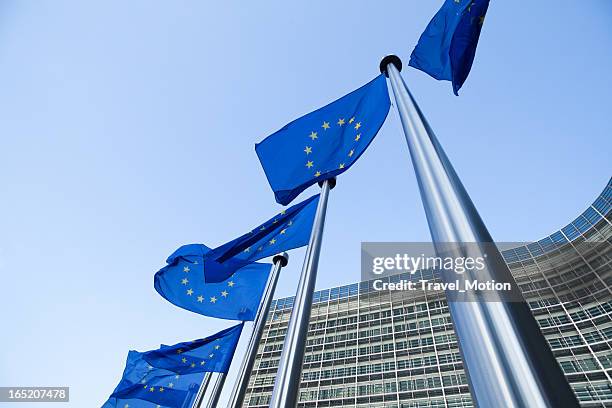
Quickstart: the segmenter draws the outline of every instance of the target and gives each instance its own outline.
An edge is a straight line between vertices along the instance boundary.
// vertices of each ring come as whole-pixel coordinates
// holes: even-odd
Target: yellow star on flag
[[[189,272],[190,270],[191,269],[187,266],[186,265],[183,269],[184,272]]]
[[[232,287],[236,284],[232,281],[229,281],[228,284],[229,287]]]
[[[329,122],[325,122],[324,120],[322,127],[322,128],[326,130],[330,128]]]
[[[344,125],[345,124],[345,120],[342,118],[338,120],[337,124],[340,126]]]
[[[312,131],[310,135],[309,136],[313,141],[318,138],[317,133],[317,132]]]
[[[217,299],[214,295],[213,297],[210,298],[210,302],[212,303],[216,303]]]
[[[308,168],[312,168],[313,166],[313,161],[309,161],[306,163],[306,167]]]
[[[354,140],[357,141],[359,141],[361,137],[361,134],[357,134]]]
[[[343,169],[345,166],[344,162],[343,164],[342,162],[339,166],[339,169]]]
[[[228,292],[224,290],[224,291],[221,292],[221,294],[223,297],[227,297],[228,296]]]
[[[355,126],[354,128],[357,130],[359,130],[359,129],[361,126],[361,122],[358,122]]]
[[[201,295],[197,297],[197,301],[201,303],[203,303],[203,301],[204,297]]]
[[[306,146],[304,150],[304,151],[307,155],[312,153],[312,148],[310,146]]]
[[[315,177],[319,177],[321,174],[320,170],[319,172],[318,170],[314,175]]]
[[[193,291],[190,287],[190,289],[188,289],[186,293],[187,293],[187,295],[191,296],[193,293]]]
[[[352,157],[353,153],[354,155],[354,151],[352,148],[348,154],[349,157]]]

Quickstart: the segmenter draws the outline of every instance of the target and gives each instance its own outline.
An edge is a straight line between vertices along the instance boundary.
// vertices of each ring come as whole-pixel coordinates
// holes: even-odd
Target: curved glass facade
[[[299,407],[357,406],[362,407],[468,407],[473,406],[444,293],[424,293],[410,298],[400,292],[372,292],[367,284],[357,283],[316,292],[314,296],[300,391]],[[602,193],[588,209],[564,228],[537,242],[503,251],[503,255],[566,376],[582,405],[586,407],[612,407],[612,178]],[[275,300],[272,305],[245,400],[244,407],[268,407],[293,301],[293,297]],[[390,279],[432,279],[431,271],[419,271],[414,277],[399,275]]]

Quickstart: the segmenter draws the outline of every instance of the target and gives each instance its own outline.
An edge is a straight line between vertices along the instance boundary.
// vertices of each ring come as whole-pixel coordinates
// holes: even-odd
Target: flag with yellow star
[[[243,328],[244,323],[243,322],[205,338],[176,344],[171,346],[163,346],[156,350],[150,351],[143,353],[143,359],[151,366],[172,371],[179,374],[189,374],[197,372],[212,372],[227,373],[229,369],[233,356]]]
[[[307,245],[309,240],[319,199],[319,195],[315,195],[295,205],[281,211],[267,221],[239,237],[208,252],[204,257],[204,280],[211,283],[226,281],[241,267],[260,259],[278,254],[285,251]]]
[[[490,0],[446,0],[424,31],[410,57],[409,65],[426,73],[436,79],[452,81],[453,91],[456,95],[467,78],[471,69],[484,20]]]
[[[189,244],[178,249],[168,260],[168,265],[156,273],[154,279],[154,287],[161,296],[177,306],[207,316],[233,320],[250,321],[254,320],[271,268],[271,264],[263,263],[250,263],[242,266],[232,275],[224,281],[212,283],[205,282],[204,277],[205,254],[209,253],[210,249],[202,244]]]
[[[177,344],[170,346],[161,345],[160,349],[144,352],[130,351],[121,381],[103,407],[142,408],[161,407],[176,408],[190,407],[201,383],[205,372],[227,373],[243,328],[243,322],[206,338]]]
[[[187,374],[182,375],[169,370],[157,368],[146,362],[143,357],[144,353],[133,351],[129,351],[122,379],[111,396],[101,408],[149,408],[174,407],[181,408],[186,404],[190,407],[204,376],[203,372]]]
[[[375,137],[386,118],[390,107],[390,102],[385,77],[380,75],[369,83],[335,101],[288,124],[256,145],[255,149],[277,202],[284,205],[288,204],[309,186],[342,173],[354,164]]]

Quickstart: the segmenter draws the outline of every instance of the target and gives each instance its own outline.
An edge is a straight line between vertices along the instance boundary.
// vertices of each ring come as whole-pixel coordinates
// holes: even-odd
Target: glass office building
[[[311,316],[299,398],[299,407],[469,407],[473,406],[460,354],[444,294],[429,292],[408,296],[403,292],[372,291],[366,282],[315,292]],[[540,241],[503,251],[503,255],[571,386],[584,407],[612,407],[612,179],[603,192],[588,209],[567,226]],[[268,407],[294,298],[277,299],[272,304],[245,400],[244,407]],[[398,275],[390,279],[432,279],[431,271],[420,271],[414,276]]]

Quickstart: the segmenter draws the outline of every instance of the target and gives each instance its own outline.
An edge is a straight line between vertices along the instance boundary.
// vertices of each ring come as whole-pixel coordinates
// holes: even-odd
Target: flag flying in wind
[[[243,327],[243,322],[204,339],[181,343],[171,346],[161,346],[160,349],[145,352],[129,351],[126,365],[121,381],[102,408],[119,407],[147,408],[158,406],[177,408],[190,407],[205,372],[216,372],[227,373],[238,341]]]
[[[297,248],[308,244],[316,210],[320,195],[316,195],[282,211],[278,214],[249,232],[221,246],[211,250],[203,257],[204,263],[203,268],[204,278],[207,283],[223,282],[228,280],[238,269],[257,260],[291,249]]]
[[[271,264],[252,263],[242,267],[227,279],[216,283],[205,283],[204,278],[204,256],[211,250],[203,244],[190,244],[180,248],[167,259],[168,265],[156,273],[154,279],[154,287],[161,296],[177,306],[203,315],[224,319],[248,321],[254,320],[271,268]]]
[[[369,83],[335,101],[288,124],[256,145],[255,149],[278,203],[287,205],[304,190],[315,183],[331,178],[347,170],[363,153],[376,135],[386,118],[390,107],[390,102],[385,77],[380,75]]]
[[[124,378],[117,387],[111,396],[101,408],[108,408],[113,407],[122,408],[126,407],[135,408],[157,408],[161,406],[175,408],[190,408],[205,373],[197,373],[185,375],[181,375],[165,370],[161,370],[150,366],[141,381],[132,382]],[[130,364],[130,358],[134,358],[131,353],[128,356],[128,364]],[[127,373],[128,367],[125,368]]]
[[[172,346],[164,346],[157,350],[146,352],[143,357],[146,362],[152,366],[163,369],[169,370],[179,374],[188,374],[196,372],[212,372],[227,373],[229,369],[233,356],[243,328],[243,322],[205,338],[187,342],[179,343]]]
[[[411,55],[409,65],[427,73],[436,79],[452,81],[453,91],[456,95],[468,76],[474,59],[477,45],[484,20],[490,0],[446,0],[424,31]]]

